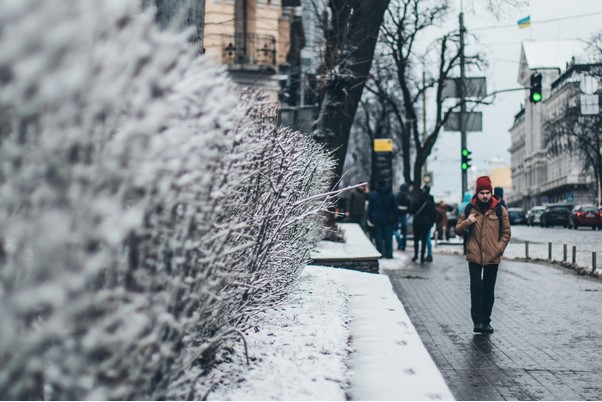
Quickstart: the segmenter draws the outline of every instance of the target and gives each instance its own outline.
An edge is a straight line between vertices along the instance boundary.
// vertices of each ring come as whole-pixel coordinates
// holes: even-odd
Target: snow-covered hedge
[[[216,353],[254,322],[254,313],[274,305],[286,295],[306,261],[308,251],[320,234],[319,212],[325,208],[322,194],[329,180],[331,162],[323,150],[301,134],[274,127],[273,108],[255,93],[239,94],[222,69],[195,55],[186,40],[188,33],[160,32],[153,23],[153,10],[141,11],[138,0],[10,0],[0,2],[0,273],[0,398],[5,399],[194,399],[195,379],[209,370]]]

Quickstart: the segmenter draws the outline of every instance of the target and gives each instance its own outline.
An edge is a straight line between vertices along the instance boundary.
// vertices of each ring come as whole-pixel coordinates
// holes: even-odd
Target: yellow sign
[[[390,139],[374,139],[374,151],[377,152],[392,152],[393,150],[393,141]]]

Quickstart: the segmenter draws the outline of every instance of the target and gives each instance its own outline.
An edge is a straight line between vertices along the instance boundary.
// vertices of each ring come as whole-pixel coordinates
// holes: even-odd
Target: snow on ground
[[[307,266],[302,274],[300,284],[283,305],[263,314],[261,324],[246,335],[251,363],[246,365],[242,345],[238,346],[231,362],[221,364],[207,377],[202,380],[204,387],[212,383],[217,384],[208,396],[209,400],[451,400],[454,399],[424,347],[400,302],[395,295],[386,276],[325,267]],[[396,251],[392,260],[380,260],[381,272],[385,270],[402,269],[412,254],[413,244],[410,239],[406,253]],[[445,244],[433,242],[433,251],[437,253],[462,254],[462,246],[459,240]],[[524,239],[510,243],[505,258],[524,258]],[[340,252],[347,253],[355,249],[324,243],[319,252],[325,255]],[[516,238],[528,236],[519,229]]]
[[[283,305],[264,314],[262,324],[246,335],[251,363],[247,367],[240,352],[232,362],[222,364],[203,380],[204,385],[214,382],[218,385],[208,396],[209,400],[351,400],[454,400],[452,395],[413,327],[403,307],[393,292],[388,277],[342,269],[308,266],[304,269],[299,287]],[[389,260],[388,264],[400,264],[400,260]]]
[[[347,326],[349,319],[347,308],[348,295],[336,279],[336,275],[328,275],[327,269],[309,268],[303,272],[299,286],[281,307],[263,313],[263,323],[246,335],[251,363],[247,366],[242,355],[236,355],[233,362],[220,364],[204,382],[223,381],[208,396],[208,400],[345,400],[348,384],[345,360],[349,352],[348,344],[349,330]],[[243,350],[239,344],[237,350]]]

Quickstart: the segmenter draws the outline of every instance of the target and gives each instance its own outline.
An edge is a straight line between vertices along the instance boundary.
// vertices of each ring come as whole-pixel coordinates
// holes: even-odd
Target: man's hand
[[[473,214],[470,214],[468,218],[466,220],[470,226],[476,222],[476,216],[473,212]]]

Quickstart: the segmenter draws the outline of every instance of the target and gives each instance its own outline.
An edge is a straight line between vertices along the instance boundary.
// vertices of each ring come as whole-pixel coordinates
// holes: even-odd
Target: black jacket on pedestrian
[[[406,184],[400,185],[400,192],[396,195],[396,199],[398,207],[399,215],[401,217],[407,215],[411,206],[411,200],[408,194],[408,188]]]
[[[422,192],[420,196],[413,204],[410,211],[414,215],[413,224],[413,228],[420,228],[427,229],[431,228],[434,223],[436,219],[436,211],[434,199],[429,193]]]
[[[390,189],[385,187],[380,187],[371,192],[368,205],[368,220],[375,225],[396,224],[398,220],[398,211],[395,197]]]

